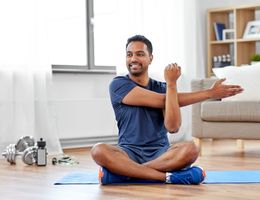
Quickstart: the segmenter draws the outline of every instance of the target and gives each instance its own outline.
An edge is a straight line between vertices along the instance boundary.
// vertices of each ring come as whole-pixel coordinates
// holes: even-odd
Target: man
[[[204,180],[205,174],[201,167],[190,165],[196,161],[199,153],[197,148],[193,142],[185,141],[173,145],[169,145],[167,133],[176,133],[181,125],[181,116],[180,107],[188,105],[208,99],[222,98],[234,95],[242,92],[242,87],[235,85],[223,85],[222,82],[226,79],[221,79],[215,82],[213,86],[207,90],[190,93],[177,93],[177,81],[181,74],[181,69],[176,63],[167,65],[164,71],[165,82],[161,82],[151,79],[148,74],[148,68],[153,59],[153,50],[151,42],[142,35],[137,35],[128,39],[126,46],[126,63],[129,73],[127,76],[119,76],[114,78],[110,85],[110,95],[116,118],[119,132],[119,140],[117,146],[99,143],[94,146],[91,151],[92,156],[96,163],[101,166],[100,173],[100,180],[102,184],[108,184],[133,181],[148,180],[176,184],[199,184]]]

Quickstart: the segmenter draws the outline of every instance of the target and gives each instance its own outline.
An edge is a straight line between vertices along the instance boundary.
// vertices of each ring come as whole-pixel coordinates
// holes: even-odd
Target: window
[[[50,61],[53,65],[53,71],[93,71],[97,70],[108,71],[115,71],[115,57],[111,57],[111,52],[114,52],[115,45],[113,44],[114,38],[110,39],[113,34],[115,23],[115,17],[116,19],[115,8],[116,0],[112,0],[108,1],[104,0],[76,0],[78,1],[70,0],[54,0],[53,3],[49,23],[48,34],[52,48],[50,50]]]
[[[94,65],[97,66],[114,66],[116,65],[115,60],[117,55],[110,52],[116,52],[115,47],[116,49],[117,43],[116,45],[117,40],[116,33],[118,28],[117,23],[117,0],[95,0],[93,1],[94,15],[93,25],[94,31]]]

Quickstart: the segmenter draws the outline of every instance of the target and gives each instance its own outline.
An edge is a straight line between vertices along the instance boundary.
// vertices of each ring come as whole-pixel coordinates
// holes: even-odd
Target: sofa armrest
[[[202,138],[202,128],[201,109],[201,102],[200,102],[192,105],[192,136],[198,138]],[[207,89],[211,87],[213,83],[218,79],[215,78],[208,78],[204,79],[195,79],[191,81],[191,91],[193,92]]]
[[[191,82],[191,90],[193,91],[197,91],[206,89],[210,88],[215,81],[218,80],[216,77],[211,77],[213,78],[197,79],[193,79]]]

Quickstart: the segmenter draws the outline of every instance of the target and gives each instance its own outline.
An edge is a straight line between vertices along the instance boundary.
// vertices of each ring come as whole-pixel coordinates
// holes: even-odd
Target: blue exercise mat
[[[98,173],[96,172],[72,172],[66,175],[56,182],[55,181],[55,185],[67,185],[72,184],[70,185],[79,184],[99,184],[98,177]]]
[[[260,183],[260,170],[241,170],[239,171],[206,171],[207,176],[203,183],[206,184],[243,184],[256,183]],[[83,184],[99,184],[98,177],[98,173],[96,172],[71,172],[63,177],[59,180],[55,182],[55,185],[67,185],[72,184],[70,185]],[[157,181],[143,180],[133,180],[135,181],[125,182],[121,184],[147,184],[156,183],[160,184],[161,183]]]
[[[260,183],[260,170],[240,170],[238,171],[206,171],[206,179],[204,180],[204,184],[243,184],[256,183]]]

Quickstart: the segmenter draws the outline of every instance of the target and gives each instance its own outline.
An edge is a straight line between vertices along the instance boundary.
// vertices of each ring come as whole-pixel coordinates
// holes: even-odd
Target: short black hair
[[[149,54],[152,54],[153,52],[153,48],[152,44],[145,36],[141,35],[136,35],[134,36],[133,36],[129,38],[128,39],[126,44],[126,48],[128,47],[129,43],[136,41],[139,41],[145,43],[147,47]]]

